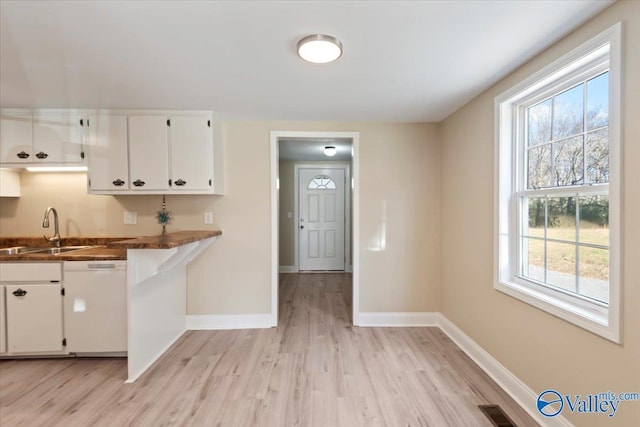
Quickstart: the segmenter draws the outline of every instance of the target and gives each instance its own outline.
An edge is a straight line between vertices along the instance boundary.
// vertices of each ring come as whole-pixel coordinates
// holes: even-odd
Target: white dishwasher
[[[127,309],[126,276],[126,261],[65,261],[64,266],[64,320],[65,334],[67,341],[67,351],[78,354],[89,353],[96,356],[103,354],[107,356],[127,351]]]

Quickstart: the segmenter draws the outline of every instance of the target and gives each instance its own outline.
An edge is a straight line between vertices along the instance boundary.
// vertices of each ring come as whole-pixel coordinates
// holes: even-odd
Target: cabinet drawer
[[[43,262],[38,263],[0,263],[0,282],[60,282],[62,279],[62,264],[58,262],[51,263]]]

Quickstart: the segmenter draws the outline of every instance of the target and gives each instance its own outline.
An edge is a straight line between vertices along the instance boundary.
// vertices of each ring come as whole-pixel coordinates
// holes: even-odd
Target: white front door
[[[300,168],[298,177],[299,207],[299,248],[300,270],[336,270],[343,271],[345,267],[345,170],[341,168],[319,168],[315,169]]]

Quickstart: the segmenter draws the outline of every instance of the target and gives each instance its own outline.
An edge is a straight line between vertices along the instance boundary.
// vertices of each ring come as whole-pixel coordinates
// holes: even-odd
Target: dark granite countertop
[[[193,230],[189,231],[182,231],[152,236],[148,236],[118,241],[113,241],[109,243],[109,247],[115,248],[134,249],[166,249],[173,248],[197,241],[202,240],[222,235],[222,231],[218,230],[212,230],[208,231],[202,230]]]
[[[219,236],[223,233],[218,230],[204,231],[200,230],[182,231],[152,236],[146,236],[134,238],[118,237],[69,237],[61,239],[61,246],[92,246],[91,248],[75,250],[58,254],[36,253],[28,253],[8,255],[0,255],[0,262],[32,261],[36,262],[47,261],[64,261],[127,260],[127,249],[168,249],[213,237]],[[0,248],[4,248],[20,246],[35,247],[53,247],[41,237],[0,237]]]
[[[57,254],[37,253],[28,253],[8,255],[0,255],[0,262],[15,262],[32,261],[36,262],[47,261],[65,261],[126,260],[126,250],[119,248],[113,248],[107,247],[111,241],[123,240],[123,237],[68,237],[61,239],[61,246],[93,246],[90,248],[76,250]],[[17,247],[15,246],[38,247],[47,248],[53,246],[41,237],[0,237],[0,248]]]

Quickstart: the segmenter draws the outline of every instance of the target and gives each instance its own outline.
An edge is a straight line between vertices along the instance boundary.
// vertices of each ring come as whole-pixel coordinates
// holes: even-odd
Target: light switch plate
[[[124,214],[124,224],[137,224],[137,212],[133,212],[125,211]]]
[[[213,224],[213,213],[211,212],[204,212],[204,224]]]

